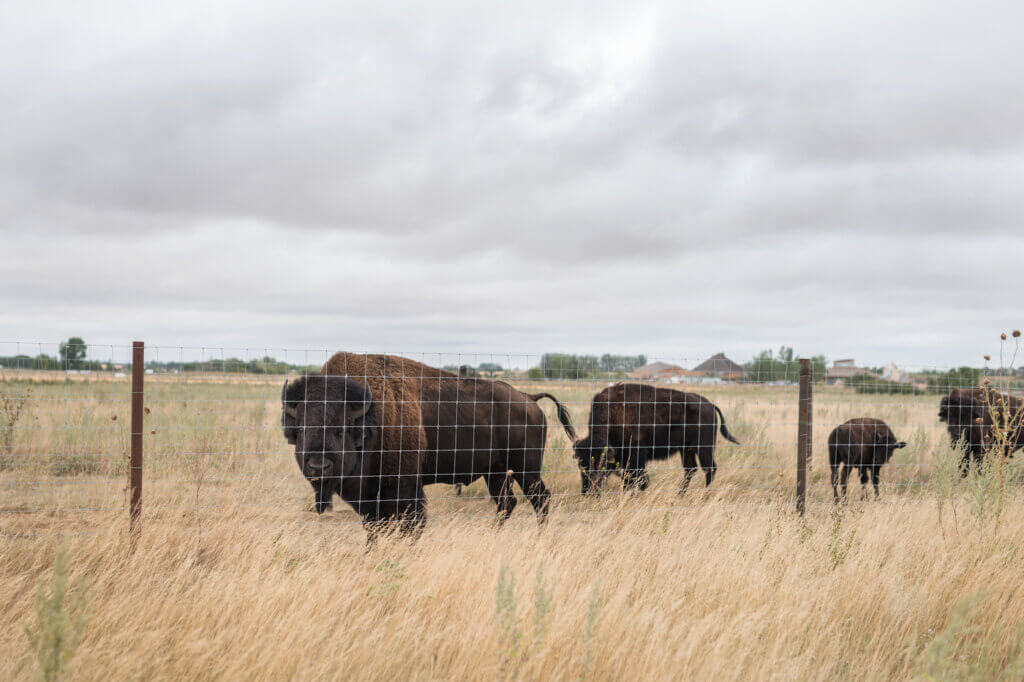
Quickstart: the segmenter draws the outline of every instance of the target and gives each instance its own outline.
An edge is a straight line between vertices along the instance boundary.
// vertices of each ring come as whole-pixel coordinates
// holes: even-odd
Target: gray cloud
[[[763,347],[788,343],[803,351],[919,365],[975,362],[1002,328],[1018,324],[1024,161],[1024,57],[1015,32],[1024,11],[1014,3],[790,5],[539,4],[486,8],[469,2],[375,8],[326,5],[302,11],[278,2],[227,7],[45,4],[5,9],[0,28],[5,55],[0,71],[6,106],[0,109],[0,284],[8,296],[0,320],[4,339],[63,337],[75,333],[106,344],[137,336],[171,343],[367,349],[633,352],[696,359],[721,349],[743,358]]]

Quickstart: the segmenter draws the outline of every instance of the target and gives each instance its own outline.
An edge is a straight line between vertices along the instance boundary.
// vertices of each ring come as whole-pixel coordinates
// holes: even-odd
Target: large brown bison
[[[550,494],[541,477],[547,422],[536,400],[547,397],[556,403],[559,419],[570,438],[576,438],[567,410],[548,393],[526,394],[503,382],[456,375],[398,356],[339,353],[330,358],[318,375],[308,375],[286,383],[282,393],[282,421],[285,438],[294,445],[297,464],[316,492],[316,509],[320,513],[327,509],[335,493],[348,502],[370,527],[398,520],[405,527],[421,525],[425,518],[423,486],[434,483],[467,484],[483,477],[503,521],[517,505],[511,482],[518,483],[542,522],[547,514]]]
[[[650,481],[645,467],[649,460],[666,458],[675,453],[680,453],[685,474],[679,493],[685,492],[699,464],[706,475],[706,485],[710,485],[717,469],[714,454],[718,429],[729,442],[739,443],[729,432],[720,409],[701,395],[643,384],[618,384],[600,391],[592,398],[589,435],[574,444],[574,455],[580,468],[583,494],[599,485],[608,472],[621,469],[624,486],[646,489]]]
[[[907,443],[897,440],[892,431],[884,421],[873,418],[858,418],[847,421],[833,430],[828,439],[831,473],[831,481],[835,502],[839,501],[837,486],[841,468],[841,482],[843,498],[846,498],[848,477],[852,468],[858,468],[860,472],[860,481],[862,485],[866,484],[870,475],[876,499],[879,494],[878,488],[880,468],[891,459],[894,450],[905,447]]]
[[[1024,425],[1021,413],[1024,402],[1020,398],[1004,394],[988,388],[954,389],[940,402],[940,421],[944,416],[952,445],[965,448],[960,470],[963,476],[967,475],[971,460],[980,463],[986,452],[998,446],[1000,429],[1007,435],[1003,445],[1004,456],[1011,456],[1014,451],[1024,446]]]

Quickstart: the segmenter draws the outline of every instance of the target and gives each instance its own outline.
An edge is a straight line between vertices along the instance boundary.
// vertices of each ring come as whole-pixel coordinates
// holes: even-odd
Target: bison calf
[[[711,484],[717,468],[714,458],[717,430],[732,443],[739,443],[729,432],[720,409],[701,395],[643,384],[617,384],[598,393],[592,398],[589,435],[574,444],[574,455],[580,467],[583,493],[600,484],[608,471],[621,468],[624,486],[646,489],[650,482],[645,468],[648,460],[666,458],[675,453],[680,453],[685,474],[680,493],[685,492],[697,468],[698,461],[705,473],[707,486]]]
[[[867,484],[869,471],[876,499],[879,495],[878,487],[880,468],[891,459],[894,450],[906,447],[906,442],[898,441],[886,423],[874,418],[852,419],[837,427],[829,434],[828,445],[830,458],[831,478],[835,502],[840,501],[836,481],[841,478],[842,491],[844,500],[847,494],[847,480],[852,468],[858,468],[860,472],[860,481],[862,485]]]

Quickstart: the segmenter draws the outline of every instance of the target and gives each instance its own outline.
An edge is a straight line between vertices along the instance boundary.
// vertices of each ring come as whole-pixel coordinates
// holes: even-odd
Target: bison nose
[[[326,478],[331,475],[333,467],[332,462],[327,458],[321,455],[315,455],[308,458],[305,465],[306,475],[310,478]]]

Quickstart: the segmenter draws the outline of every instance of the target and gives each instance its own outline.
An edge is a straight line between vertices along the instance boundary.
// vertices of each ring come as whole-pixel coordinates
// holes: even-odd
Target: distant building
[[[847,381],[857,376],[866,376],[874,378],[881,378],[881,375],[864,368],[857,367],[854,359],[841,359],[834,362],[832,367],[826,370],[826,382],[841,385]]]
[[[686,370],[680,366],[669,363],[657,361],[649,363],[638,368],[629,373],[629,378],[633,379],[657,381],[671,381],[673,378],[682,377],[688,374]]]
[[[881,376],[883,380],[907,384],[911,383],[911,376],[898,367],[893,363],[890,363],[889,367],[884,370]]]
[[[703,373],[704,375],[731,380],[739,380],[745,377],[745,368],[739,364],[726,357],[721,351],[697,366],[693,371]]]
[[[630,379],[644,379],[648,381],[668,381],[670,378],[682,376],[687,371],[677,365],[673,365],[670,363],[649,363],[630,372]]]

